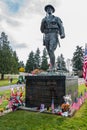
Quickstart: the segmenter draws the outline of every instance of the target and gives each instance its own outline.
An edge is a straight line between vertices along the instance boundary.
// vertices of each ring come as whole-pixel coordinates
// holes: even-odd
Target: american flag
[[[85,46],[85,52],[83,65],[83,79],[84,77],[86,88],[87,86],[87,43]]]

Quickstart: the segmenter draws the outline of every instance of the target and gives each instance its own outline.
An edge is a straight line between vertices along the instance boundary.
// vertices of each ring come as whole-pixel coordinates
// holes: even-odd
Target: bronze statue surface
[[[55,12],[55,8],[51,5],[46,5],[44,9],[45,9],[46,13],[46,15],[42,20],[40,29],[43,34],[43,45],[45,45],[50,59],[51,69],[54,69],[55,67],[55,56],[54,52],[56,49],[58,44],[60,47],[59,38],[58,40],[58,35],[60,35],[60,38],[64,38],[65,36],[65,34],[62,20],[60,18],[53,15],[51,14]]]

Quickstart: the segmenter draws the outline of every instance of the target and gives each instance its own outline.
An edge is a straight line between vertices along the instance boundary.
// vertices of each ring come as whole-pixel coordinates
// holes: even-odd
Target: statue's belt
[[[54,29],[52,28],[50,29],[46,29],[45,28],[44,33],[58,33],[58,29]]]

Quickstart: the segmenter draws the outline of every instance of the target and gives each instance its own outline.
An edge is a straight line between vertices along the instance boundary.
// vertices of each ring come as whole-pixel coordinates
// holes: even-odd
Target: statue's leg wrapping
[[[55,68],[55,56],[54,52],[57,47],[57,37],[55,36],[58,36],[54,33],[50,33],[50,41],[49,45],[50,43],[49,48],[49,52],[50,62],[52,66],[52,68]]]
[[[52,68],[54,68],[55,64],[55,58],[54,51],[50,49],[49,53],[50,61]]]

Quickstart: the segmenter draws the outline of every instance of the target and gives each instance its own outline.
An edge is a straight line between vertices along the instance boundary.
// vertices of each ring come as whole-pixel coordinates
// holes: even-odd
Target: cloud
[[[3,29],[5,28],[1,26],[3,26],[3,23],[7,24],[9,27],[10,25],[14,27],[14,26],[17,27],[15,26],[20,26],[21,25],[21,21],[19,21],[16,17],[15,19],[14,15],[10,15],[6,4],[5,2],[0,1],[0,22],[1,24],[0,29],[3,28]]]
[[[8,40],[10,43],[11,47],[15,49],[15,50],[18,49],[24,49],[28,48],[27,43],[23,42],[18,42],[14,37],[14,35],[11,35],[9,32],[9,35],[5,34],[8,36]]]
[[[3,21],[7,23],[9,25],[13,26],[14,27],[22,25],[21,24],[21,22],[15,19],[4,15],[0,15],[0,21],[3,22]]]
[[[26,48],[27,48],[27,47],[26,43],[14,43],[13,41],[12,46],[16,49],[21,49],[24,48],[22,49]]]
[[[17,13],[18,12],[20,8],[23,3],[24,0],[9,0],[11,1],[7,0],[3,0],[7,6],[8,10],[12,13]]]

